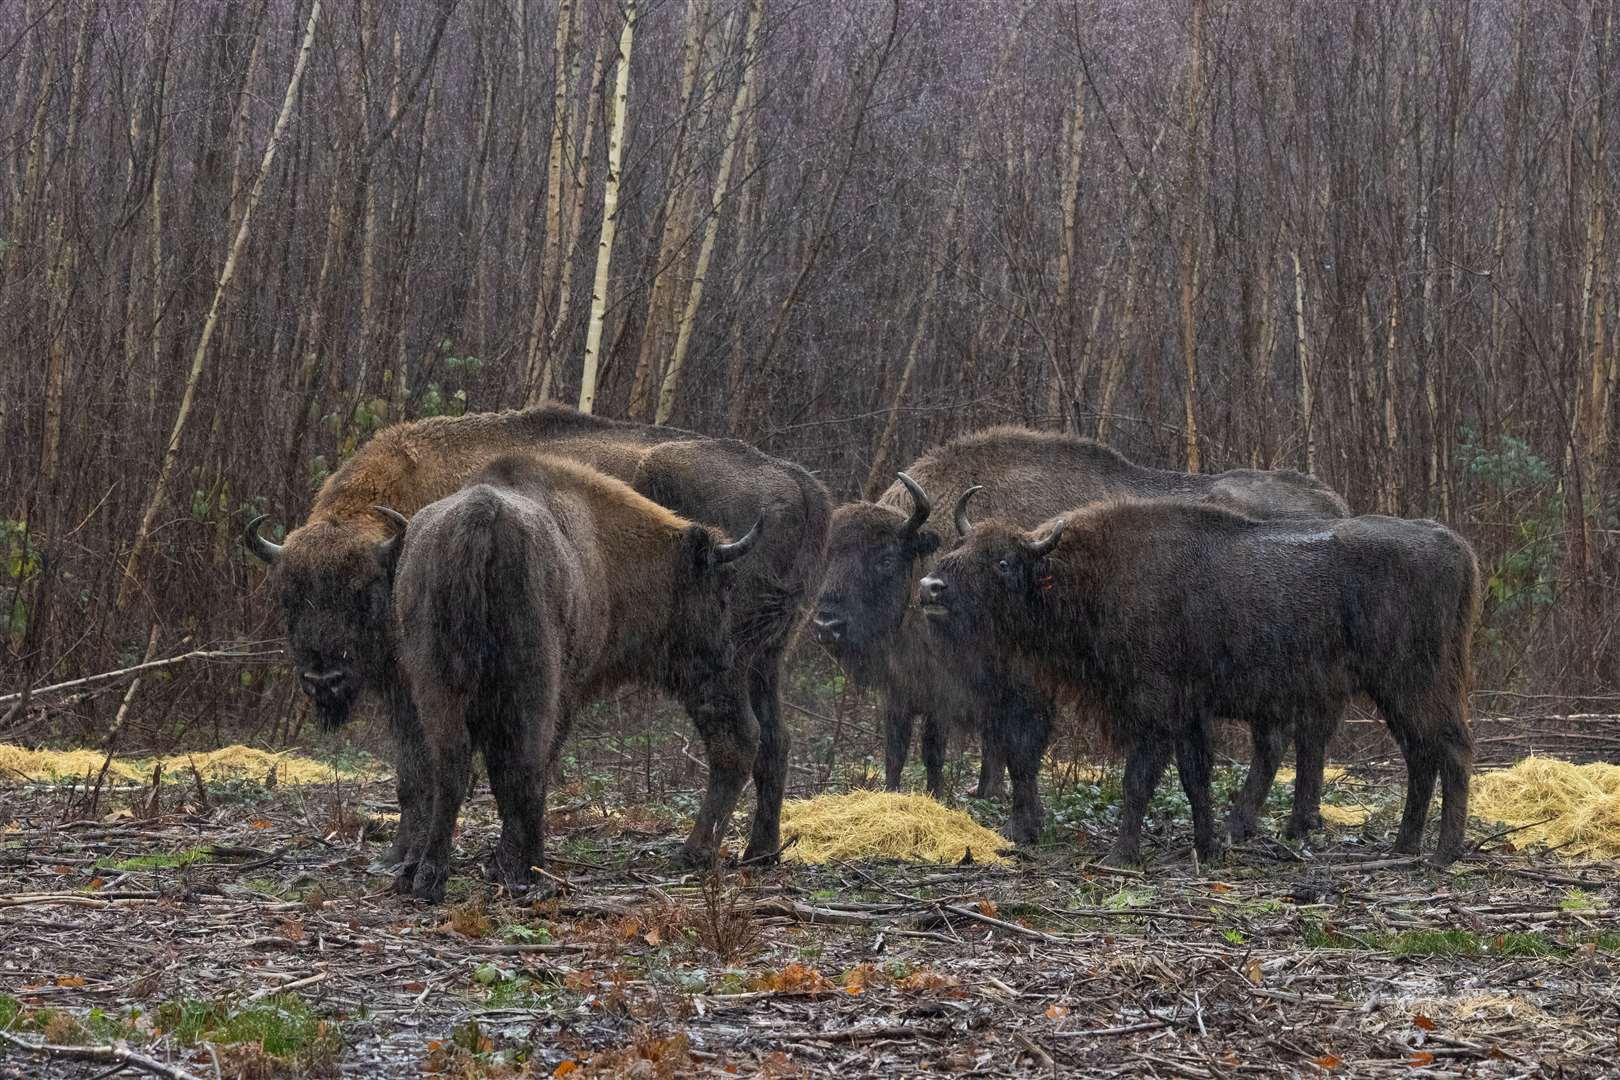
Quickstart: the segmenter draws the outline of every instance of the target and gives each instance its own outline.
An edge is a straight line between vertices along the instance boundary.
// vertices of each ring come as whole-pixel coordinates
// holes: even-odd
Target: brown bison
[[[1444,789],[1437,863],[1461,854],[1474,742],[1465,715],[1471,673],[1469,649],[1479,599],[1477,563],[1467,542],[1437,523],[1370,516],[1336,520],[1257,520],[1213,505],[1179,500],[1128,500],[1085,506],[1028,532],[1000,521],[975,526],[918,586],[929,619],[992,639],[994,648],[1017,656],[1040,681],[1078,693],[1105,711],[1127,752],[1121,829],[1108,858],[1117,863],[1137,862],[1143,813],[1172,752],[1192,808],[1196,852],[1207,859],[1218,851],[1210,804],[1210,729],[1217,716],[1246,720],[1257,730],[1256,746],[1274,744],[1264,732],[1339,714],[1353,694],[1366,693],[1378,707],[1407,761],[1409,786],[1395,849],[1417,853],[1436,776]],[[1313,800],[1319,796],[1320,775],[1301,766],[1299,784]]]
[[[694,827],[680,852],[684,861],[700,865],[712,859],[750,771],[755,782],[757,803],[745,857],[767,857],[779,848],[779,819],[789,744],[782,725],[779,687],[781,660],[800,610],[819,582],[831,505],[826,489],[805,471],[734,440],[715,440],[679,430],[613,421],[550,405],[526,410],[417,421],[386,428],[363,447],[321,487],[306,523],[278,546],[258,535],[259,518],[247,526],[246,544],[274,567],[272,584],[281,604],[299,680],[324,724],[339,725],[367,690],[385,694],[399,753],[400,832],[387,860],[402,862],[426,813],[430,779],[421,773],[419,737],[388,632],[390,599],[386,566],[395,540],[371,507],[382,504],[408,515],[455,492],[499,456],[540,451],[597,468],[687,519],[739,536],[763,515],[776,527],[739,572],[733,603],[732,636],[738,658],[709,710],[693,717],[708,752],[709,785]]]
[[[471,751],[481,749],[502,818],[502,833],[490,865],[491,878],[516,888],[529,884],[531,868],[544,864],[544,816],[548,772],[578,708],[617,686],[641,682],[681,698],[695,717],[725,706],[710,699],[734,663],[729,611],[734,562],[759,543],[765,520],[731,544],[715,530],[694,524],[594,469],[559,459],[515,456],[496,460],[469,486],[418,511],[403,532],[393,590],[399,660],[421,730],[432,812],[397,871],[396,890],[436,902],[443,898],[453,828],[463,798]]]
[[[816,636],[858,683],[880,690],[886,739],[886,782],[897,789],[909,747],[914,718],[922,717],[923,755],[931,794],[942,795],[946,725],[980,731],[983,749],[979,794],[987,797],[999,783],[1003,761],[1013,778],[1013,807],[1007,835],[1023,843],[1035,839],[1042,822],[1036,779],[1052,723],[1052,700],[1006,666],[1005,658],[972,642],[932,632],[913,604],[916,582],[928,572],[942,544],[955,544],[960,532],[931,518],[931,499],[948,506],[970,487],[981,486],[985,513],[1028,528],[1086,502],[1119,496],[1204,498],[1262,516],[1342,517],[1349,512],[1341,497],[1312,477],[1290,470],[1235,470],[1210,476],[1141,467],[1095,441],[1059,434],[1001,426],[944,443],[911,465],[876,503],[856,502],[834,511],[823,589],[815,613]],[[1233,828],[1240,836],[1252,823],[1256,811],[1234,802]],[[1256,809],[1268,790],[1274,766],[1253,802]]]

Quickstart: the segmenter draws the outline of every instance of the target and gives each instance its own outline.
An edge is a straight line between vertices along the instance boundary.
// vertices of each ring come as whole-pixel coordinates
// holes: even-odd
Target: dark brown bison
[[[886,739],[886,782],[897,789],[909,748],[914,718],[922,717],[923,754],[930,792],[941,795],[946,725],[979,731],[983,748],[979,795],[989,795],[999,783],[1003,761],[1013,778],[1013,807],[1007,835],[1018,841],[1033,841],[1042,823],[1036,778],[1052,723],[1052,700],[1010,669],[993,651],[931,631],[913,604],[916,582],[927,573],[941,544],[954,544],[961,534],[929,513],[933,504],[949,506],[970,487],[981,486],[979,511],[1028,528],[1086,502],[1119,496],[1204,498],[1260,515],[1344,516],[1349,510],[1339,496],[1313,477],[1290,470],[1235,470],[1210,476],[1141,467],[1096,441],[1002,426],[943,443],[910,466],[876,503],[856,502],[834,511],[825,579],[815,615],[816,636],[859,684],[880,690]],[[1234,802],[1233,829],[1240,835],[1251,826],[1256,812]],[[1253,805],[1258,808],[1270,783],[1273,768]]]
[[[1103,710],[1127,752],[1122,823],[1110,860],[1136,863],[1146,805],[1172,752],[1192,808],[1197,853],[1208,859],[1218,852],[1209,799],[1210,729],[1217,716],[1246,720],[1257,729],[1256,745],[1268,744],[1263,732],[1319,717],[1338,717],[1351,695],[1365,692],[1380,709],[1407,762],[1409,786],[1395,849],[1417,853],[1437,775],[1444,791],[1437,862],[1451,861],[1462,852],[1473,744],[1465,713],[1471,673],[1469,651],[1479,597],[1477,563],[1467,542],[1437,523],[1370,516],[1336,520],[1257,520],[1205,503],[1176,500],[1126,500],[1083,507],[1030,531],[992,520],[977,527],[918,584],[928,618],[992,639],[995,647],[1021,659],[1036,678],[1081,695]],[[1299,785],[1316,799],[1321,778],[1301,767]]]
[[[434,901],[443,899],[453,827],[463,799],[471,752],[482,751],[502,819],[502,832],[489,868],[493,879],[518,888],[530,882],[530,868],[544,865],[544,815],[548,773],[579,707],[627,682],[653,686],[681,698],[694,716],[725,706],[709,697],[723,687],[734,658],[729,609],[734,563],[759,542],[765,519],[740,540],[728,542],[717,531],[688,521],[592,468],[553,458],[512,456],[496,460],[469,486],[418,511],[403,533],[393,591],[399,661],[422,733],[432,812],[397,871],[396,890]]]
[[[324,724],[342,724],[363,692],[385,695],[399,752],[400,830],[388,861],[401,862],[426,811],[429,778],[420,775],[416,729],[388,634],[390,529],[370,508],[383,504],[407,515],[458,490],[498,456],[541,451],[594,467],[688,519],[740,536],[762,515],[776,526],[738,574],[731,631],[738,657],[712,707],[693,717],[708,755],[709,787],[681,858],[697,865],[711,860],[752,768],[757,803],[745,857],[765,857],[779,848],[779,820],[788,749],[778,692],[781,660],[802,605],[818,586],[831,507],[826,489],[802,469],[733,440],[710,439],[679,430],[613,421],[550,405],[527,410],[415,421],[384,429],[323,485],[305,523],[278,546],[259,536],[257,519],[246,529],[248,547],[274,566],[272,586],[281,603],[298,678]]]

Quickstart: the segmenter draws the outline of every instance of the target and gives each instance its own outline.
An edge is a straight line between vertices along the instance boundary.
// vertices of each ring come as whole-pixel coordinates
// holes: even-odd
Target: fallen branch
[[[0,1039],[27,1052],[46,1057],[110,1064],[173,1080],[201,1080],[196,1075],[176,1066],[171,1066],[125,1047],[112,1045],[94,1046],[72,1046],[31,1042],[0,1030]]]
[[[31,697],[36,698],[42,695],[59,693],[113,682],[149,671],[170,667],[197,660],[255,660],[270,661],[284,656],[284,650],[278,648],[253,650],[245,645],[230,649],[210,650],[196,650],[165,659],[149,661],[127,667],[47,686],[0,696],[0,705],[5,705]]]

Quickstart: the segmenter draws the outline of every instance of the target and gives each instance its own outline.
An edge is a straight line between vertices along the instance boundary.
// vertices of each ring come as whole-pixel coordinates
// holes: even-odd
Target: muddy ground
[[[1484,850],[1445,872],[1387,856],[1388,814],[1299,850],[1268,839],[1235,851],[1215,867],[1191,864],[1185,823],[1160,815],[1152,864],[1139,875],[1089,865],[1105,846],[1110,823],[1060,818],[1053,840],[1005,868],[880,863],[727,869],[718,877],[676,872],[669,860],[683,827],[674,808],[604,805],[577,789],[559,799],[551,830],[561,897],[525,905],[485,890],[474,871],[497,826],[487,793],[472,800],[458,838],[461,874],[440,908],[393,896],[390,879],[370,870],[390,827],[391,785],[382,780],[306,787],[182,784],[99,794],[64,785],[9,785],[0,798],[0,1077],[109,1077],[119,1060],[73,1061],[67,1047],[111,1047],[147,1075],[546,1076],[1142,1076],[1341,1075],[1596,1076],[1620,1071],[1620,867],[1511,851],[1512,836],[1476,831]],[[1373,791],[1392,803],[1398,783]]]

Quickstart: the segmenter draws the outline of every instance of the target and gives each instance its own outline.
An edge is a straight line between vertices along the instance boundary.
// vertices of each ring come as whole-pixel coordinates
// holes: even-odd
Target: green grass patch
[[[306,1067],[334,1060],[342,1049],[340,1025],[320,1016],[297,994],[281,994],[236,1009],[224,1001],[188,999],[159,1005],[155,1019],[156,1027],[183,1044],[253,1045],[272,1058]]]
[[[1575,938],[1561,939],[1545,933],[1514,931],[1492,934],[1483,934],[1461,929],[1430,929],[1395,932],[1352,932],[1339,930],[1330,924],[1310,923],[1302,931],[1303,942],[1309,947],[1320,949],[1355,949],[1387,952],[1396,956],[1423,958],[1446,957],[1568,957],[1580,946],[1602,951],[1620,951],[1620,931],[1607,931]]]
[[[163,852],[146,855],[136,856],[121,860],[106,858],[98,860],[95,865],[99,868],[121,871],[143,871],[178,868],[209,858],[208,852],[200,847],[174,852]]]
[[[16,1025],[23,1012],[23,1006],[15,997],[5,994],[0,994],[0,1030],[10,1030]]]

